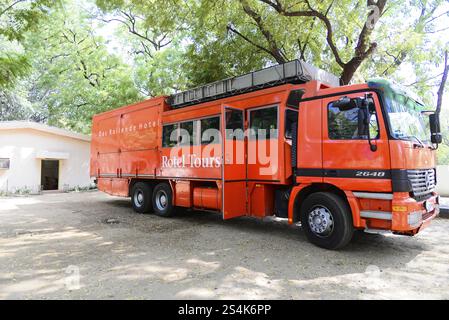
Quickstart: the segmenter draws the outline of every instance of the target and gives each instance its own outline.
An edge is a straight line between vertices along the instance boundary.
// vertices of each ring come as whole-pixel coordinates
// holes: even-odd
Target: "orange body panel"
[[[372,152],[369,145],[366,140],[333,140],[329,138],[327,106],[332,102],[338,100],[338,96],[322,100],[322,110],[324,110],[322,117],[323,138],[322,142],[323,154],[323,168],[330,170],[336,170],[340,169],[351,170],[388,170],[391,168],[390,163],[390,157],[389,142],[383,119],[379,101],[376,94],[374,96],[380,131],[379,137],[375,141],[377,148],[377,152]],[[391,192],[391,180],[378,178],[374,179],[360,179],[325,177],[323,182],[332,184],[343,190],[369,190],[372,192]],[[360,93],[343,95],[353,99],[364,95]]]
[[[412,142],[396,140],[390,140],[389,144],[391,156],[391,168],[394,169],[408,168],[415,169],[425,169],[432,168],[436,167],[436,157],[434,156],[435,152],[427,148],[413,148],[413,144]]]
[[[98,178],[97,183],[97,185],[98,189],[104,192],[109,194],[113,194],[112,189],[112,180],[114,179],[108,178]]]
[[[191,182],[189,181],[177,181],[175,185],[175,197],[174,201],[176,206],[185,207],[189,208],[192,207],[193,201],[192,202]]]
[[[264,217],[273,215],[274,209],[274,198],[273,185],[264,184],[258,183],[248,183],[249,203],[249,211],[250,215],[262,218]]]
[[[355,197],[353,193],[350,191],[345,191],[345,194],[347,198],[349,206],[350,206],[352,214],[353,222],[353,224],[355,228],[363,229],[367,227],[366,220],[361,218],[360,213],[361,209],[361,205],[359,199]]]
[[[285,173],[284,169],[285,169],[284,163],[277,163],[284,160],[280,154],[278,149],[280,143],[278,139],[268,139],[259,141],[251,140],[248,141],[248,157],[249,159],[247,167],[248,176],[248,180],[268,181],[282,181]],[[279,155],[279,157],[269,157],[274,154]],[[268,162],[272,160],[272,164]]]
[[[115,179],[111,179],[112,181],[112,194],[119,196],[125,197],[128,196],[129,192],[128,187],[129,187],[129,183],[128,179],[125,179],[117,178]]]

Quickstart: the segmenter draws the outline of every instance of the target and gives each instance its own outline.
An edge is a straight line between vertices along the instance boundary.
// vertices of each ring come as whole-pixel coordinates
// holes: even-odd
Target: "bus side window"
[[[184,122],[180,124],[180,145],[183,146],[191,146],[193,145],[195,141],[194,126],[194,122],[192,121],[187,121],[189,122]]]
[[[219,138],[220,132],[220,117],[213,117],[209,118],[201,119],[201,144],[204,145],[210,144],[211,142],[220,143],[220,136]]]
[[[296,126],[298,122],[298,111],[290,109],[286,109],[285,116],[285,138],[288,139],[292,139],[292,124],[296,122]]]
[[[258,140],[272,139],[276,139],[278,136],[278,109],[277,105],[272,107],[266,107],[254,110],[250,110],[250,138]]]
[[[225,121],[226,127],[226,139],[243,140],[244,138],[244,111],[240,110],[231,109],[227,109],[225,113],[226,123]]]
[[[170,125],[165,125],[163,126],[162,139],[162,147],[173,147],[177,145],[178,141],[178,135],[179,131],[177,130],[178,128],[178,124],[168,124]]]

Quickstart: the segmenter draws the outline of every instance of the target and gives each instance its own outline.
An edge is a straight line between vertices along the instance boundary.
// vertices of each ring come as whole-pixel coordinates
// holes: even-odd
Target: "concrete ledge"
[[[440,196],[445,197],[449,197],[449,165],[438,165],[436,169],[437,169],[437,192]]]
[[[440,206],[440,216],[449,218],[449,206]]]

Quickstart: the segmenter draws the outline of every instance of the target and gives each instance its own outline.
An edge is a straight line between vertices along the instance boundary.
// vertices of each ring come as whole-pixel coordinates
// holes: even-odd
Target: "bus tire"
[[[340,249],[347,245],[352,238],[354,230],[351,211],[346,202],[337,195],[329,192],[318,192],[307,197],[303,203],[300,210],[300,219],[302,227],[309,241],[314,244],[325,249],[336,250]]]
[[[173,216],[175,212],[173,204],[173,200],[172,189],[168,183],[163,182],[156,185],[153,191],[153,200],[152,200],[154,212],[158,215],[162,217],[169,217]]]
[[[138,182],[133,185],[131,192],[131,198],[132,206],[135,212],[140,213],[148,213],[153,210],[152,201],[152,189],[150,185],[146,183],[142,182]]]

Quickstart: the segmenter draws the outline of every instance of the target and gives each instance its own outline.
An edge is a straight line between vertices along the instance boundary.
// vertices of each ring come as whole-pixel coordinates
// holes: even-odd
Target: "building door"
[[[45,190],[58,190],[59,180],[59,160],[42,160],[41,163],[41,181],[42,189]]]

